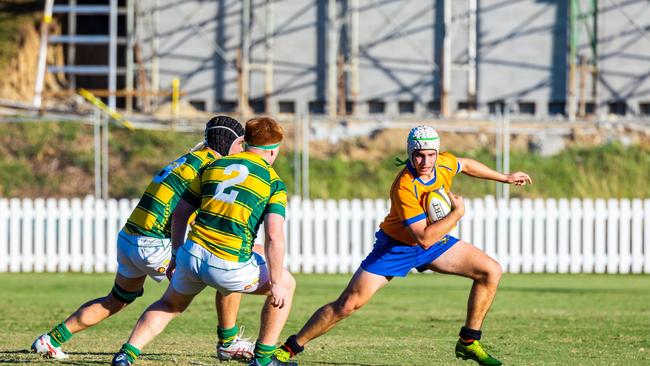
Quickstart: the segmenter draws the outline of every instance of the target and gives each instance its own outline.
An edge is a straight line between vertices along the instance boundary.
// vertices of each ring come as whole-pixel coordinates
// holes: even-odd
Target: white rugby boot
[[[255,343],[251,342],[248,338],[242,338],[244,327],[242,326],[239,334],[228,347],[224,347],[218,343],[216,348],[217,354],[217,358],[221,361],[239,360],[240,361],[250,361],[254,356]]]
[[[40,336],[32,343],[31,348],[32,351],[45,357],[54,359],[61,360],[69,358],[69,356],[62,351],[61,347],[56,347],[52,345],[50,337],[47,333]]]

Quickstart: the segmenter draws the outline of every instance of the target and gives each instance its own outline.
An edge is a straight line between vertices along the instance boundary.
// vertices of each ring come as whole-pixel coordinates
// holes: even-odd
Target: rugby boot
[[[456,357],[464,360],[468,360],[468,359],[476,361],[479,365],[484,366],[498,366],[502,365],[502,362],[493,357],[486,352],[481,344],[478,340],[474,340],[470,345],[464,345],[459,338],[456,345],[455,350]]]
[[[225,347],[221,344],[217,344],[217,358],[222,361],[237,360],[242,360],[247,361],[251,360],[254,356],[255,343],[249,341],[249,339],[241,337],[243,332],[240,333],[232,342],[229,346]]]
[[[119,351],[119,352],[115,354],[112,360],[111,365],[112,366],[132,366],[132,362],[129,359],[126,353],[122,350]]]
[[[63,352],[60,346],[58,347],[53,346],[50,337],[47,333],[40,336],[32,343],[31,348],[32,351],[45,357],[60,360],[69,358],[69,356]]]

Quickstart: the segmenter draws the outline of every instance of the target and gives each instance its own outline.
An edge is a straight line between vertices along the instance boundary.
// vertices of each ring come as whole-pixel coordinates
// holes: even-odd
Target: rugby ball
[[[450,199],[444,189],[440,188],[428,193],[425,198],[425,212],[426,212],[428,221],[432,223],[440,220],[449,214],[453,207]]]

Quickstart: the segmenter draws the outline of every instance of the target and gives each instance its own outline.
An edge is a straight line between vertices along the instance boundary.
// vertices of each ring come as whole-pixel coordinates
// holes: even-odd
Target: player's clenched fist
[[[465,211],[464,200],[462,196],[453,194],[452,192],[448,192],[448,195],[451,201],[453,209],[453,211],[461,215],[461,216],[464,215]]]

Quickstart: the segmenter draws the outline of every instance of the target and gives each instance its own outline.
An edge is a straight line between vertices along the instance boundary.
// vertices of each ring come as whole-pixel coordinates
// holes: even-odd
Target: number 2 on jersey
[[[239,192],[234,190],[228,193],[223,192],[228,188],[243,182],[247,178],[249,174],[249,170],[245,165],[237,164],[233,164],[228,166],[224,169],[224,175],[231,175],[234,173],[238,173],[237,175],[231,178],[225,180],[217,185],[217,190],[212,199],[228,203],[234,203],[236,199]]]

